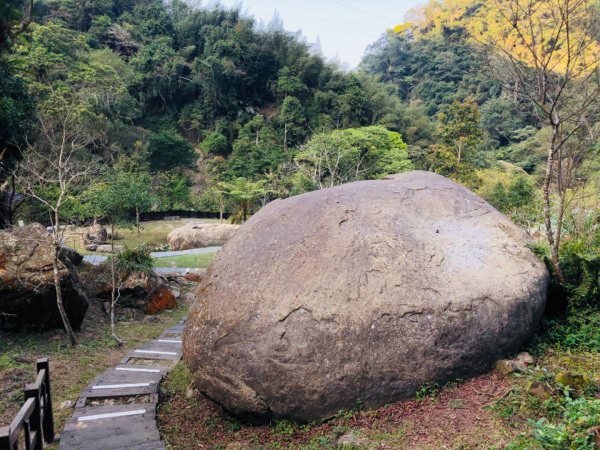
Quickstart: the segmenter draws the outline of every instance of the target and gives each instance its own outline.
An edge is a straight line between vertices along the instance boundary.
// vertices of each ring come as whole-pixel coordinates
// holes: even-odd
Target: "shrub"
[[[564,319],[543,320],[539,331],[532,339],[528,347],[529,351],[534,354],[539,355],[543,353],[547,348],[552,347],[565,350],[569,349],[587,351],[600,351],[600,314],[594,310],[588,309],[577,311],[573,311]]]
[[[126,245],[124,249],[118,256],[116,262],[117,270],[124,272],[135,271],[148,272],[153,269],[154,262],[151,256],[152,248],[149,243],[145,243],[131,249]]]
[[[565,242],[560,251],[560,262],[567,281],[567,286],[571,299],[571,305],[575,307],[583,307],[588,306],[600,308],[600,231],[588,238],[582,238]]]

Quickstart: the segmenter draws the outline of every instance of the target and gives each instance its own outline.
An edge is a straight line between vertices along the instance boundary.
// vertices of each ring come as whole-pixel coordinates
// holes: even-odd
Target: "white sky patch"
[[[220,5],[229,7],[241,4],[242,10],[267,24],[272,20],[276,10],[283,23],[283,28],[292,32],[301,31],[309,43],[314,43],[319,39],[324,56],[329,59],[337,59],[341,63],[351,69],[356,68],[368,46],[378,40],[385,31],[402,22],[406,13],[417,5],[423,4],[426,0],[378,0],[369,2],[360,0],[219,0]],[[216,2],[202,3],[209,6]]]

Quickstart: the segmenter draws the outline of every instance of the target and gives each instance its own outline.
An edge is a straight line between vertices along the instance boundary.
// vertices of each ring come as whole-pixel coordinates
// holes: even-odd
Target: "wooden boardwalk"
[[[76,449],[97,450],[135,449],[146,450],[166,449],[160,438],[156,422],[159,383],[166,374],[181,358],[181,336],[185,320],[164,331],[160,337],[127,354],[116,367],[108,370],[94,379],[92,383],[82,392],[75,406],[73,416],[66,424],[61,434],[59,450],[72,450]]]

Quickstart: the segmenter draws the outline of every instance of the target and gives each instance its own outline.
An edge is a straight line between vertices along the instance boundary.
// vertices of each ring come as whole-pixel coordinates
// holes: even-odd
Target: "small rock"
[[[30,364],[34,362],[34,358],[30,356],[21,355],[17,355],[12,359],[17,362],[23,364]]]
[[[175,289],[171,289],[171,293],[172,293],[175,299],[179,299],[181,296],[181,295],[180,291]]]
[[[536,397],[541,400],[546,400],[550,398],[552,394],[552,390],[550,386],[546,383],[541,382],[537,381],[533,381],[530,385],[527,391],[529,395]]]
[[[535,360],[534,359],[529,353],[525,352],[521,352],[516,356],[516,360],[520,361],[526,365],[530,365],[534,364]]]
[[[361,441],[360,440],[353,432],[348,432],[340,437],[337,441],[337,445],[341,447],[348,446],[352,447],[359,446]]]
[[[108,238],[108,234],[106,228],[99,224],[94,224],[89,228],[88,232],[84,234],[83,238],[84,244],[101,244],[106,242]]]
[[[561,384],[569,387],[575,390],[580,391],[585,389],[589,382],[589,378],[585,375],[581,374],[577,374],[569,371],[563,371],[558,374],[555,378],[556,381]]]
[[[188,388],[185,395],[187,399],[190,399],[195,397],[197,393],[196,389]]]
[[[63,410],[64,409],[69,409],[73,407],[73,402],[68,400],[60,403],[59,409]]]
[[[497,361],[495,367],[497,371],[505,375],[507,375],[516,372],[521,372],[526,370],[526,365],[522,362],[518,360],[510,360],[506,359]]]
[[[110,303],[108,302],[103,302],[103,310],[108,316],[110,313]]]
[[[99,245],[94,244],[90,244],[85,246],[85,250],[90,251],[96,251],[98,246]]]
[[[97,252],[104,253],[111,253],[113,252],[113,248],[111,248],[111,245],[98,245],[96,249]],[[114,245],[114,253],[119,253],[123,251],[123,246],[119,245]]]
[[[195,282],[200,282],[202,279],[202,274],[198,273],[188,273],[184,275],[184,279],[188,281]]]

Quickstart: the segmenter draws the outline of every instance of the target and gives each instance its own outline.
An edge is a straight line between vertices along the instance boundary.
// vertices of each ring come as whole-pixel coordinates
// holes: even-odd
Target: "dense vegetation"
[[[143,204],[148,209],[196,208],[218,210],[220,201],[219,183],[243,178],[249,181],[268,180],[266,188],[270,196],[283,196],[315,186],[297,173],[295,157],[300,147],[314,135],[338,129],[380,124],[399,132],[399,102],[390,97],[388,88],[361,74],[347,74],[327,62],[296,36],[284,31],[276,22],[262,28],[235,9],[195,9],[180,1],[83,2],[76,0],[35,2],[30,26],[5,46],[11,46],[4,52],[2,98],[11,102],[5,122],[2,139],[16,148],[35,147],[42,154],[41,141],[45,141],[44,153],[57,143],[51,139],[65,130],[72,146],[81,149],[80,160],[95,162],[88,179],[77,182],[69,196],[73,201],[62,211],[66,219],[90,217],[82,199],[87,196],[81,191],[94,180],[135,173],[144,181],[151,198]],[[45,215],[44,209],[29,201],[20,212],[28,218]],[[17,21],[26,6],[17,1],[8,4],[13,18]],[[13,220],[12,209],[19,205],[5,201],[6,217]],[[46,196],[50,186],[37,186],[36,195]],[[33,98],[38,112],[33,114],[31,105],[19,98]],[[5,158],[4,169],[10,172],[15,162]],[[69,122],[55,120],[68,115]],[[38,123],[33,128],[25,119]]]

